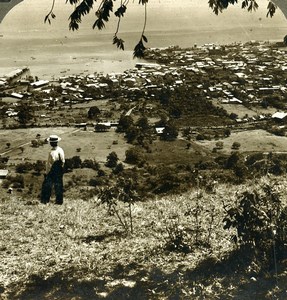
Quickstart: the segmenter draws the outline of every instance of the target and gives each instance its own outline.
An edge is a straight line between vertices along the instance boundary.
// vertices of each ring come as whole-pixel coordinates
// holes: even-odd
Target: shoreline
[[[18,56],[18,60],[14,60],[11,65],[11,62],[6,60],[6,65],[0,67],[0,77],[3,77],[16,69],[20,69],[26,67],[30,69],[31,76],[46,80],[56,80],[63,76],[83,75],[85,76],[96,73],[110,74],[111,73],[123,73],[123,72],[134,68],[138,62],[145,62],[145,59],[133,59],[133,52],[128,50],[121,51],[117,51],[107,52],[106,53],[102,52],[95,53],[90,51],[83,51],[82,53],[78,53],[75,51],[67,52],[63,52],[58,55],[53,51],[47,55],[46,53],[31,53],[28,60],[23,57]],[[192,49],[195,45],[198,47],[210,44],[211,45],[225,46],[237,44],[245,44],[250,42],[268,44],[280,43],[283,40],[275,39],[270,40],[254,40],[239,42],[241,41],[235,41],[228,43],[219,43],[215,42],[211,43],[195,44],[188,47],[184,47],[176,45],[172,45],[165,47],[152,47],[149,49],[166,49],[172,47],[178,47],[181,49]]]
[[[23,59],[16,61],[12,64],[10,63],[3,67],[0,67],[0,77],[4,76],[13,71],[19,69],[26,67],[30,68],[31,76],[35,77],[36,76],[41,79],[56,79],[62,76],[67,75],[83,74],[87,75],[95,73],[101,73],[105,74],[123,72],[126,70],[134,68],[138,60],[132,58],[132,53],[128,51],[122,55],[116,55],[119,57],[110,58],[104,57],[102,58],[94,53],[90,54],[80,53],[67,54],[56,57],[52,55],[49,57],[43,55],[39,56],[40,55],[31,56],[28,61]]]

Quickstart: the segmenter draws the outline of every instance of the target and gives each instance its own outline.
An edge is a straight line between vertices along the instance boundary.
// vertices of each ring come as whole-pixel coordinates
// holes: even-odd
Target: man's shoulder
[[[62,148],[58,146],[58,151],[62,152],[63,154],[64,152],[63,148]]]

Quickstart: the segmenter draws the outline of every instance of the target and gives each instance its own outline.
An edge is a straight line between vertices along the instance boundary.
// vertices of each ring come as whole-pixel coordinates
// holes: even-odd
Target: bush
[[[5,164],[7,164],[8,160],[9,162],[9,157],[0,157],[0,163]]]
[[[34,168],[33,164],[29,162],[24,162],[26,163],[21,163],[16,166],[16,172],[19,173],[25,173],[34,169]]]
[[[238,150],[240,148],[241,144],[239,142],[235,142],[233,143],[231,148],[235,150]]]
[[[98,177],[104,177],[106,174],[104,170],[100,169],[98,171]]]
[[[287,246],[287,236],[286,232],[287,222],[287,207],[282,206],[279,195],[271,185],[265,185],[258,189],[242,193],[239,197],[237,204],[227,210],[227,214],[223,221],[225,223],[224,228],[228,230],[232,228],[236,229],[236,233],[233,237],[234,242],[238,244],[241,247],[245,247],[247,251],[254,254],[254,256],[262,260],[262,262],[271,263],[274,250],[279,259],[286,256]]]
[[[116,216],[121,225],[127,233],[129,230],[133,234],[133,223],[132,206],[134,202],[139,200],[139,196],[137,192],[137,183],[134,179],[130,178],[127,179],[123,178],[119,178],[115,185],[109,186],[104,188],[100,190],[99,194],[99,198],[102,204],[106,205],[109,213]],[[121,202],[128,205],[127,207],[119,205]]]
[[[180,184],[182,183],[182,179],[179,175],[175,170],[171,168],[167,168],[163,167],[163,169],[159,170],[158,174],[157,174],[156,178],[153,179],[153,184],[155,185],[155,189],[152,191],[156,194],[161,194],[165,193],[174,192],[180,188]]]
[[[191,238],[186,229],[182,226],[181,226],[176,222],[171,222],[167,227],[166,225],[166,229],[168,236],[165,242],[165,249],[172,252],[178,252],[187,253],[191,252],[191,246],[190,248]]]
[[[99,167],[99,163],[94,160],[90,159],[86,159],[82,162],[81,167],[84,168],[89,168],[94,170],[98,170],[100,166]]]
[[[24,177],[21,175],[18,175],[14,176],[9,176],[4,180],[2,186],[5,188],[9,188],[7,187],[12,186],[14,188],[24,188]]]
[[[196,137],[197,142],[198,141],[201,141],[205,139],[205,136],[202,134],[198,134]]]
[[[36,148],[39,147],[39,141],[37,140],[32,140],[31,143],[32,147]]]
[[[172,141],[176,139],[178,135],[178,130],[174,124],[170,123],[167,123],[165,127],[161,136],[161,140],[162,139],[166,141]]]
[[[124,168],[124,165],[122,163],[118,163],[120,164],[117,164],[113,171],[114,174],[118,174],[122,172],[123,172]]]
[[[117,166],[118,158],[117,154],[114,151],[110,153],[107,157],[107,161],[105,165],[106,166],[110,168],[113,168]]]
[[[240,157],[238,153],[236,152],[233,153],[228,157],[226,161],[225,166],[228,169],[233,169],[237,165],[240,160]]]
[[[38,160],[37,159],[36,163],[33,164],[33,168],[36,173],[39,174],[40,174],[42,170],[45,170],[45,166],[46,166],[45,162]]]
[[[74,156],[74,157],[66,159],[65,162],[64,167],[64,171],[67,172],[72,171],[72,170],[77,168],[81,168],[82,162],[81,158],[78,156]]]
[[[222,141],[218,141],[217,143],[216,141],[216,149],[220,150],[223,149],[224,143]]]
[[[138,164],[143,160],[143,156],[141,152],[136,148],[131,148],[126,151],[126,157],[125,161],[130,164]]]
[[[90,179],[88,184],[93,187],[102,186],[105,182],[105,180],[101,177],[97,177],[99,178],[94,178]]]

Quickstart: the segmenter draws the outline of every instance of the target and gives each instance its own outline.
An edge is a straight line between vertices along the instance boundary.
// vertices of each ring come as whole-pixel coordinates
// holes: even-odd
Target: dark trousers
[[[56,199],[56,204],[62,204],[63,202],[63,170],[61,166],[57,166],[59,167],[52,167],[51,171],[47,174],[42,185],[41,198],[41,203],[47,204],[50,200],[51,195],[53,186],[54,186],[55,193]]]

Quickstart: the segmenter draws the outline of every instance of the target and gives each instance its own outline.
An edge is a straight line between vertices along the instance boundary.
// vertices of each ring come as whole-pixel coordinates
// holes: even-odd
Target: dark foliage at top
[[[79,29],[83,18],[93,10],[95,4],[99,4],[95,12],[96,19],[91,28],[101,30],[105,28],[105,24],[110,21],[112,14],[118,19],[116,29],[113,38],[113,44],[119,49],[124,50],[124,40],[118,36],[121,20],[126,14],[129,1],[127,0],[123,1],[111,0],[103,0],[98,3],[96,0],[67,0],[74,8],[69,18],[69,29],[74,31]],[[209,6],[213,11],[217,15],[230,6],[240,3],[242,8],[250,12],[257,10],[259,6],[256,0],[208,0]],[[139,0],[139,4],[143,6],[145,11],[144,16],[144,24],[139,40],[135,46],[133,56],[139,58],[144,58],[146,48],[145,44],[148,40],[145,34],[145,30],[147,22],[147,8],[148,0]],[[277,6],[270,0],[267,7],[267,16],[272,17],[275,13]],[[53,0],[51,9],[46,16],[44,21],[51,24],[51,19],[55,18],[54,8],[55,0]],[[115,8],[115,12],[113,12]]]

